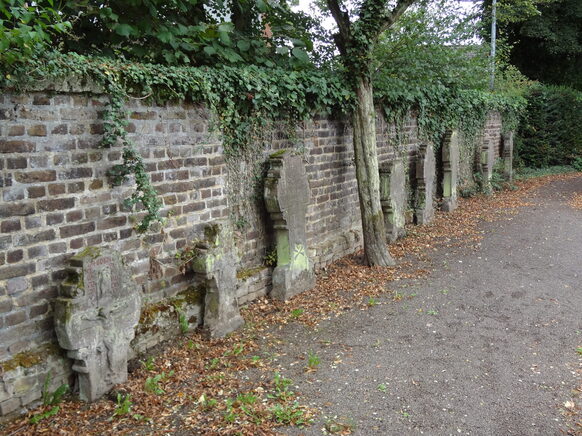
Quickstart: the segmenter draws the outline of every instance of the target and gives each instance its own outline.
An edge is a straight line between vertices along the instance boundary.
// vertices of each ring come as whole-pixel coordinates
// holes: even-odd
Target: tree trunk
[[[372,85],[370,81],[361,77],[356,79],[357,106],[353,114],[353,140],[355,156],[356,176],[358,187],[364,242],[364,250],[367,263],[371,266],[389,266],[395,264],[388,251],[386,235],[380,200],[378,156],[377,158],[375,111]]]

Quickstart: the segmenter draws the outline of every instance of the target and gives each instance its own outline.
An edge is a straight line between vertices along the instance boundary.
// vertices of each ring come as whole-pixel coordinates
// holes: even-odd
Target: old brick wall
[[[106,246],[120,251],[144,293],[144,306],[155,319],[155,329],[142,326],[133,344],[135,352],[142,351],[178,332],[178,324],[171,309],[156,304],[183,292],[195,292],[197,284],[192,275],[180,273],[174,255],[200,234],[206,222],[231,217],[227,192],[227,168],[219,135],[211,130],[210,114],[202,107],[187,103],[152,106],[139,101],[128,101],[130,136],[145,159],[148,171],[163,201],[163,215],[168,219],[164,227],[143,235],[136,234],[132,227],[141,214],[125,210],[122,200],[132,193],[131,181],[120,187],[110,187],[105,171],[121,161],[121,149],[99,147],[103,129],[101,118],[107,98],[83,93],[39,93],[0,96],[0,415],[11,413],[40,398],[42,385],[48,373],[52,373],[53,388],[70,377],[70,363],[58,348],[53,330],[52,307],[59,284],[64,278],[68,258],[86,246]],[[344,122],[320,117],[298,126],[297,133],[305,160],[311,193],[307,231],[311,258],[317,269],[361,248],[359,209],[350,131]],[[238,297],[241,304],[265,294],[269,291],[271,268],[264,268],[264,257],[271,246],[270,228],[258,203],[256,212],[260,218],[253,226],[239,231],[241,270],[253,273],[241,275]],[[396,135],[393,128],[379,118],[378,139],[380,161],[384,162],[395,154]],[[401,156],[413,155],[418,144],[416,122],[412,116],[405,124],[405,141],[397,147]],[[488,122],[485,137],[499,142],[500,129],[499,118],[494,115]],[[271,146],[265,153],[288,146],[289,141],[274,134]],[[200,306],[190,308],[200,322]]]

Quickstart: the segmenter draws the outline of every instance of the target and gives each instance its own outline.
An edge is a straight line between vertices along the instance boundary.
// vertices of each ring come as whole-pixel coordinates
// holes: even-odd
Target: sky
[[[458,2],[467,13],[468,15],[478,0],[451,0]],[[309,13],[312,0],[299,0],[299,5],[292,9],[303,11]],[[332,17],[325,17],[322,22],[323,27],[330,30],[335,29],[335,23]]]

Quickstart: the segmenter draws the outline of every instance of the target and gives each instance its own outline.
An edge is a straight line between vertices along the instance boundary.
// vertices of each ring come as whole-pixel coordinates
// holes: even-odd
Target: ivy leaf
[[[205,46],[203,50],[204,50],[205,53],[212,56],[212,55],[216,54],[216,49],[214,47],[210,46]]]
[[[118,35],[126,37],[128,37],[136,32],[135,31],[134,27],[128,24],[120,24],[115,27],[115,31]]]
[[[246,40],[241,40],[237,42],[237,46],[238,48],[241,52],[245,52],[249,50],[250,46],[250,42]]]
[[[296,47],[292,49],[292,53],[294,57],[301,61],[301,62],[308,63],[310,59],[306,52],[302,48]]]
[[[281,47],[277,47],[275,51],[277,54],[286,55],[290,54],[289,53],[289,48],[285,46],[279,46]]]

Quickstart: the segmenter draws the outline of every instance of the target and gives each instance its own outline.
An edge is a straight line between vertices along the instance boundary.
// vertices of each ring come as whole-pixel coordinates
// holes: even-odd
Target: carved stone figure
[[[442,152],[443,170],[443,179],[442,183],[443,189],[443,194],[442,211],[450,212],[457,208],[457,190],[459,171],[459,152],[459,133],[456,131],[447,131],[443,140]]]
[[[203,276],[205,289],[204,328],[210,337],[222,337],[243,325],[244,321],[240,314],[236,294],[237,279],[236,274],[237,259],[233,243],[233,231],[226,221],[219,221],[207,226],[205,230],[205,240],[196,246],[198,252],[192,263],[194,272]]]
[[[395,158],[380,168],[380,198],[388,241],[392,242],[405,235],[405,209],[406,205],[405,172],[403,161],[399,158]]]
[[[265,189],[264,196],[267,210],[273,222],[273,227],[275,231],[277,255],[277,265],[273,273],[273,282],[272,297],[281,300],[286,300],[299,293],[312,288],[315,283],[312,265],[307,255],[306,226],[306,218],[310,197],[310,192],[304,164],[301,157],[293,154],[289,151],[284,151],[271,154],[269,161],[270,167],[265,182]]]
[[[120,253],[116,251],[97,247],[88,247],[71,259],[69,277],[62,285],[55,306],[55,329],[60,346],[67,350],[67,355],[74,360],[73,369],[78,374],[80,398],[86,401],[94,401],[106,393],[115,385],[127,381],[127,358],[129,345],[135,334],[134,330],[140,320],[141,298],[139,289],[132,279],[130,270],[124,266]]]
[[[415,213],[416,223],[421,225],[430,223],[434,217],[434,201],[433,197],[435,185],[435,175],[436,165],[433,146],[424,144],[418,148],[416,159],[416,181],[415,204]]]

